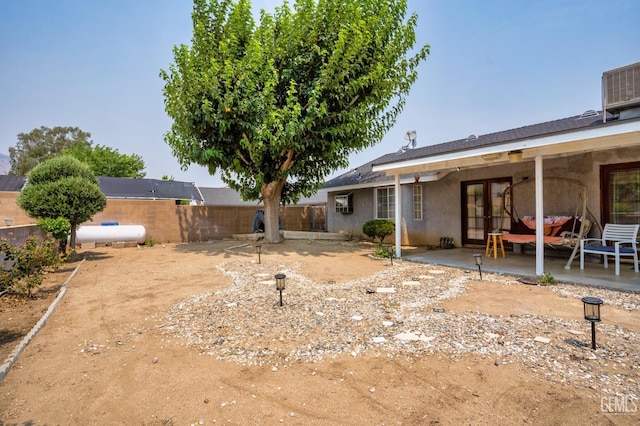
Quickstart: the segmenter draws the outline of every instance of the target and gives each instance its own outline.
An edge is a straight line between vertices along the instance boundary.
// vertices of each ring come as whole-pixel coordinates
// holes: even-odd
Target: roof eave
[[[519,150],[523,152],[523,160],[534,158],[539,155],[546,156],[559,156],[637,145],[640,138],[640,120],[635,119],[594,128],[586,128],[538,137],[520,139],[502,143],[463,150],[453,151],[432,156],[382,164],[372,164],[372,172],[380,172],[390,175],[409,173],[421,171],[451,169],[459,167],[506,163],[508,162],[507,152]],[[483,160],[479,165],[478,159]]]

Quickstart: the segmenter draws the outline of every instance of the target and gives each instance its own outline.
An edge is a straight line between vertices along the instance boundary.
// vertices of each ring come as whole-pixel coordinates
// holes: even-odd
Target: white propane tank
[[[144,226],[140,225],[117,225],[115,226],[79,226],[76,232],[76,244],[89,243],[102,243],[125,242],[130,242],[145,243],[146,231]]]

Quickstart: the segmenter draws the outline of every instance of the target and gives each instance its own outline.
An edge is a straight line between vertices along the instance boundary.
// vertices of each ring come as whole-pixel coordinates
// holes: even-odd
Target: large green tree
[[[143,159],[139,155],[135,154],[128,155],[119,153],[117,149],[99,145],[92,146],[79,143],[62,152],[63,155],[70,155],[89,165],[95,176],[125,177],[134,178],[143,178],[147,174],[143,171],[145,166]]]
[[[37,165],[51,158],[58,156],[65,150],[75,145],[92,146],[91,134],[76,127],[62,127],[58,126],[51,128],[42,126],[27,133],[21,133],[17,135],[18,142],[15,147],[10,147],[9,152],[11,168],[8,175],[25,176]]]
[[[296,0],[292,8],[286,2],[272,14],[261,12],[259,25],[254,24],[250,0],[195,0],[192,14],[193,36],[191,45],[174,46],[174,62],[167,71],[160,71],[164,82],[165,109],[174,122],[164,137],[183,169],[193,163],[206,166],[212,174],[220,169],[222,179],[246,199],[263,199],[265,209],[265,239],[270,242],[279,242],[278,215],[280,203],[295,202],[300,196],[313,194],[331,172],[348,166],[348,155],[378,143],[392,126],[405,103],[405,98],[417,76],[417,67],[430,51],[427,45],[414,49],[417,18],[415,14],[407,16],[407,0]]]
[[[70,243],[72,250],[75,248],[76,232],[78,225],[91,219],[94,214],[103,210],[106,205],[106,197],[100,189],[97,180],[89,166],[70,156],[63,156],[50,159],[34,167],[27,176],[28,184],[23,188],[18,197],[17,203],[29,216],[40,219],[53,218],[66,218],[71,225]]]

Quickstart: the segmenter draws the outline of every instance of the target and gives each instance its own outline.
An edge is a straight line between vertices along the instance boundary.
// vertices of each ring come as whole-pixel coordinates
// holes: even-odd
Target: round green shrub
[[[362,230],[364,234],[373,239],[378,238],[382,242],[386,236],[393,234],[395,230],[395,225],[393,221],[386,219],[374,219],[368,221],[364,223]]]

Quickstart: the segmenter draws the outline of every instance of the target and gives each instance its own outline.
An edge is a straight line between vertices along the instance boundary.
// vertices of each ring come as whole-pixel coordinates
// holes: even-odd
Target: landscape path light
[[[258,255],[258,262],[260,265],[261,261],[261,257],[260,259],[261,251],[261,247],[263,247],[259,244],[257,245],[256,246],[256,252]]]
[[[595,323],[601,321],[600,312],[600,307],[603,303],[603,300],[595,297],[584,297],[581,299],[584,304],[584,319],[591,322],[592,345],[592,349],[596,350],[596,340]]]
[[[280,306],[284,306],[283,305],[282,293],[285,288],[285,285],[286,275],[280,273],[275,275],[276,283],[276,289],[279,291],[280,295]]]
[[[479,272],[480,280],[482,280],[482,273],[481,269],[482,263],[482,254],[478,253],[474,253],[476,254],[473,254],[475,262],[476,266],[477,265]]]

